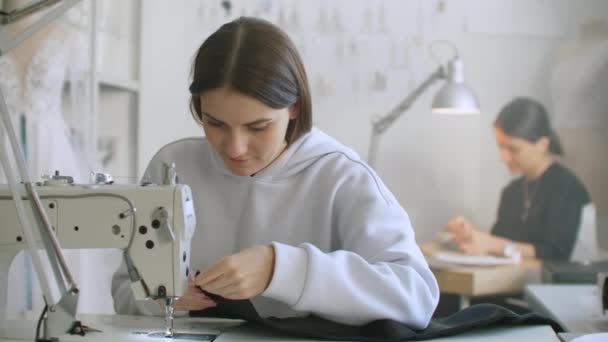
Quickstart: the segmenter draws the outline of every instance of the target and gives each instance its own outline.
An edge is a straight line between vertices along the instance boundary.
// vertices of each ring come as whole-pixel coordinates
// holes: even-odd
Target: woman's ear
[[[291,119],[296,119],[299,113],[299,103],[297,102],[288,107],[289,114],[289,118]]]
[[[543,136],[537,140],[535,144],[541,151],[545,152],[549,151],[549,147],[551,142],[550,138],[546,136]]]

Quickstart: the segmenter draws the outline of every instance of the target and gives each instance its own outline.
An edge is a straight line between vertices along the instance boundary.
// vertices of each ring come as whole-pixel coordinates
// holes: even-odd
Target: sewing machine
[[[187,277],[189,273],[190,241],[195,229],[196,222],[190,189],[187,185],[155,185],[73,184],[68,181],[69,177],[55,176],[35,186],[58,241],[63,249],[100,248],[113,248],[122,250],[128,267],[135,299],[166,299],[168,317],[172,314],[174,300],[183,294],[187,286]],[[7,274],[13,258],[22,250],[27,249],[21,225],[7,184],[0,184],[0,274]],[[0,303],[6,303],[7,278],[0,285]],[[63,334],[69,327],[59,325],[52,334]],[[12,327],[8,326],[3,329],[3,336],[15,335],[8,331]],[[28,216],[33,217],[32,209],[28,207]],[[0,319],[5,313],[5,308],[1,307]],[[25,200],[25,189],[21,189]],[[29,339],[33,336],[23,336]]]
[[[186,287],[190,252],[190,240],[195,228],[195,219],[190,190],[186,185],[71,185],[58,178],[35,186],[53,227],[53,231],[64,249],[87,248],[118,248],[128,253],[141,279],[132,283],[136,299],[180,297]],[[61,336],[61,341],[154,341],[165,340],[163,334],[158,332],[162,319],[158,317],[80,315],[81,319],[102,331],[81,336],[65,334],[65,330],[52,336]],[[242,326],[243,321],[217,318],[181,318],[176,324],[179,333],[174,339],[194,341],[247,341],[251,342],[294,339],[251,326]],[[13,258],[19,251],[26,249],[15,208],[6,185],[0,185],[0,273],[6,274]],[[526,326],[522,327],[500,327],[467,333],[460,336],[463,341],[509,341],[518,339],[559,340],[549,326]],[[32,340],[34,330],[29,326],[28,335],[18,335],[5,331],[15,327],[13,320],[6,330],[0,333],[0,341],[12,342],[24,339]],[[6,296],[6,283],[0,285],[0,296]],[[301,337],[298,341],[313,341]]]

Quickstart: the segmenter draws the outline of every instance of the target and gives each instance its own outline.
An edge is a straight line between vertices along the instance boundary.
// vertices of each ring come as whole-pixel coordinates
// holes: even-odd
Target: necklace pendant
[[[529,216],[530,210],[536,194],[538,190],[540,182],[540,179],[532,185],[532,189],[529,189],[529,185],[527,181],[523,181],[523,209],[521,217],[522,222],[525,222]]]
[[[521,220],[524,221],[526,221],[529,215],[529,211],[531,207],[531,199],[526,197],[523,202],[523,211],[521,216]]]

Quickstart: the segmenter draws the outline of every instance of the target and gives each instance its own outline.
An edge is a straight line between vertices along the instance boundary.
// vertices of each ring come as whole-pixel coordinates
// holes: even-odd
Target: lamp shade
[[[480,112],[478,100],[472,89],[464,84],[463,65],[458,56],[448,63],[448,68],[446,78],[446,82],[439,90],[434,97],[431,110],[435,113],[448,114],[477,114]]]
[[[480,111],[478,102],[476,96],[470,88],[463,84],[447,82],[441,88],[435,96],[432,105],[432,110],[434,113],[445,114],[478,114]]]

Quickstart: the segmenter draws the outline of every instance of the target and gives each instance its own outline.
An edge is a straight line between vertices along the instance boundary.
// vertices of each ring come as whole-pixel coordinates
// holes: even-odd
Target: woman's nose
[[[238,157],[244,154],[247,150],[247,138],[244,134],[237,132],[233,132],[228,135],[225,142],[225,150],[229,157],[234,158]]]

